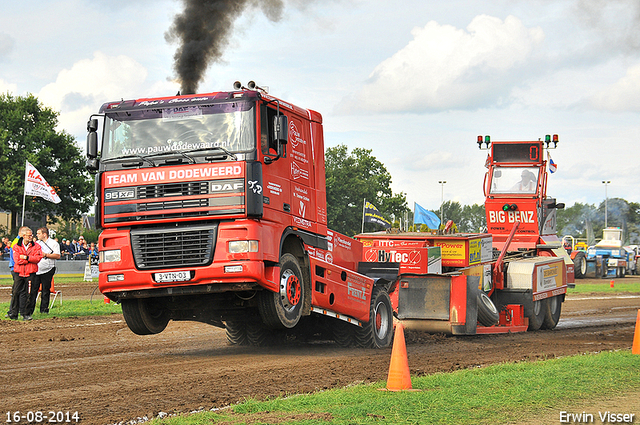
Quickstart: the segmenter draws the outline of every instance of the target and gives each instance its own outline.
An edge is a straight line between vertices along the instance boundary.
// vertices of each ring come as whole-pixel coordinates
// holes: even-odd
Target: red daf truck
[[[192,320],[226,328],[231,343],[263,345],[284,331],[322,322],[340,344],[373,347],[389,346],[392,337],[393,317],[388,293],[396,278],[387,268],[380,273],[369,264],[358,272],[362,255],[362,243],[327,229],[327,220],[322,115],[277,99],[250,83],[248,90],[237,82],[233,91],[191,95],[108,102],[88,121],[87,168],[96,174],[96,222],[102,230],[99,240],[100,261],[99,290],[107,297],[121,304],[126,323],[133,332],[143,335],[162,332],[170,320]]]

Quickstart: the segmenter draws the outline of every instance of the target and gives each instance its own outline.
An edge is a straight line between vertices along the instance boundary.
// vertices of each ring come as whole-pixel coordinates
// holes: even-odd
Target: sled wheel
[[[578,252],[573,260],[574,264],[574,274],[575,278],[584,278],[587,273],[587,264],[585,254],[582,252]]]
[[[126,322],[131,331],[139,335],[148,335],[160,333],[165,329],[169,321],[169,312],[165,309],[161,308],[153,299],[132,299],[132,300],[122,300],[122,311]]]
[[[553,297],[546,299],[547,309],[546,315],[545,315],[541,329],[554,329],[558,323],[560,318],[562,303],[559,296],[553,296]]]
[[[370,318],[369,322],[363,324],[361,328],[356,328],[356,339],[359,346],[366,348],[383,348],[387,347],[391,344],[393,335],[393,313],[389,295],[384,288],[378,286],[373,289],[371,300],[370,313]]]
[[[259,310],[263,321],[267,326],[275,329],[280,328],[293,328],[298,322],[302,314],[302,308],[305,297],[305,286],[302,273],[301,268],[296,257],[287,253],[282,256],[280,263],[280,273],[279,288],[278,292],[265,291],[261,292],[259,300]]]
[[[247,322],[231,321],[226,321],[225,323],[226,337],[229,344],[236,345],[248,345],[247,332]]]
[[[477,301],[478,313],[477,317],[480,324],[484,326],[492,326],[497,324],[499,320],[499,313],[497,309],[492,301],[483,291],[478,294]]]
[[[540,300],[536,301],[533,301],[533,307],[531,312],[524,311],[529,320],[528,331],[536,331],[540,329],[543,323],[548,310],[548,306],[545,300]]]

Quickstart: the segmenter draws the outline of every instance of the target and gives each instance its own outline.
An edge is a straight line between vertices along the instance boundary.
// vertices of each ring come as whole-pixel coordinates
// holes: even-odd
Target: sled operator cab
[[[488,171],[485,176],[484,188],[486,215],[488,232],[493,235],[494,248],[502,249],[515,223],[520,222],[509,247],[509,251],[536,249],[541,245],[547,244],[553,249],[561,247],[556,230],[556,209],[564,208],[564,204],[556,203],[556,199],[547,197],[547,162],[543,157],[544,149],[554,149],[558,144],[558,135],[547,135],[544,141],[491,141],[489,136],[478,136],[478,146],[489,151],[486,164]]]

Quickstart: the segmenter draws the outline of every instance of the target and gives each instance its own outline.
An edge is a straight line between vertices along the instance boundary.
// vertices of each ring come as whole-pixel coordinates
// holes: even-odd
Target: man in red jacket
[[[33,280],[38,269],[38,264],[42,257],[42,251],[40,245],[33,242],[33,233],[31,229],[27,227],[23,227],[19,229],[19,234],[23,235],[13,247],[14,269],[14,283],[12,289],[12,296],[8,315],[10,319],[16,320],[19,312],[23,316],[23,320],[30,320],[33,318],[26,313],[27,291],[29,282]]]

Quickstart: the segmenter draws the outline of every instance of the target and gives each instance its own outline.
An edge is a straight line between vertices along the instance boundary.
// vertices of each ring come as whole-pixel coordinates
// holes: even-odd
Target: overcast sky
[[[493,140],[536,140],[548,134],[559,134],[560,144],[551,154],[559,170],[549,178],[548,194],[569,205],[579,202],[599,205],[605,198],[604,180],[612,181],[607,187],[607,195],[640,203],[640,2],[636,0],[513,0],[480,2],[469,0],[405,0],[396,2],[373,0],[285,0],[280,16],[265,14],[255,0],[234,23],[233,33],[220,61],[209,66],[198,92],[230,90],[234,81],[254,81],[284,100],[323,114],[326,146],[366,147],[390,170],[394,192],[405,192],[410,208],[416,202],[428,209],[439,209],[442,195],[440,181],[445,180],[444,199],[469,204],[485,202],[482,191],[486,153],[477,148],[476,135],[490,135]],[[45,104],[60,112],[60,127],[75,137],[84,151],[87,118],[109,100],[174,95],[179,88],[173,69],[173,57],[178,47],[164,38],[176,14],[182,12],[183,2],[163,0],[26,0],[16,1],[0,0],[0,91],[18,95],[34,94]]]

